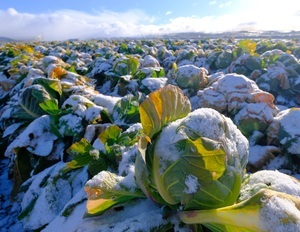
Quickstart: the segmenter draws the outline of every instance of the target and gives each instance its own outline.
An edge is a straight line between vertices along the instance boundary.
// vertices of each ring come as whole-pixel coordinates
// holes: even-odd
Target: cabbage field
[[[139,39],[37,42],[14,42],[0,43],[0,231],[88,231],[180,231],[247,232],[268,231],[277,232],[300,231],[300,39],[264,39],[204,38],[193,39]]]

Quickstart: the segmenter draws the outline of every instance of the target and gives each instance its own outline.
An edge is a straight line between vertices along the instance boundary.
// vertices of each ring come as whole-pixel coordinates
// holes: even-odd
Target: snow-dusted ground
[[[19,231],[24,231],[23,227],[21,222],[18,221],[17,217],[21,210],[20,205],[18,202],[12,202],[10,198],[10,194],[13,186],[12,179],[9,179],[8,172],[8,168],[9,160],[7,159],[0,159],[0,171],[1,169],[0,178],[0,231],[2,232]]]
[[[91,218],[83,218],[86,210],[86,205],[87,197],[82,184],[78,183],[78,185],[73,187],[80,189],[76,194],[66,205],[66,207],[75,203],[76,207],[71,211],[70,215],[66,217],[60,214],[51,219],[51,222],[41,231],[50,232],[82,231],[91,232],[111,232],[134,231],[147,231],[152,228],[158,229],[159,227],[168,224],[171,220],[175,225],[176,231],[187,232],[189,228],[178,224],[179,220],[174,215],[172,218],[164,219],[162,209],[155,204],[149,199],[143,199],[134,201],[127,205],[120,211],[112,211],[101,217]],[[1,206],[0,217],[0,232],[10,232],[14,231],[23,232],[28,231],[24,226],[17,218],[21,210],[20,202],[16,202],[12,203],[10,200],[10,193],[12,189],[12,180],[8,179],[8,159],[2,159],[0,165],[1,170],[2,170],[0,178],[0,202]],[[50,217],[52,217],[49,213],[49,203],[46,198],[39,198],[42,200],[38,202],[37,211],[32,213],[32,219],[25,225],[32,228],[40,226],[40,219],[45,220]],[[42,180],[42,174],[40,177],[36,177],[34,181],[38,183]],[[19,200],[20,201],[24,196],[22,195]],[[67,187],[64,191],[68,191]],[[56,202],[51,203],[56,204]]]

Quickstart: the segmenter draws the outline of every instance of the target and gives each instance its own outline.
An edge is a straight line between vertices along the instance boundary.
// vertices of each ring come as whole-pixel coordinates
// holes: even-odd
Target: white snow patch
[[[282,173],[278,171],[266,170],[262,170],[264,171],[259,171],[252,174],[250,176],[245,185],[242,186],[239,199],[240,201],[245,200],[249,198],[260,190],[260,189],[265,188],[271,189],[276,191],[286,193],[300,198],[300,182],[296,179],[286,174]]]
[[[53,148],[53,144],[57,137],[50,132],[50,116],[45,115],[36,119],[28,125],[28,127],[10,144],[7,148],[5,152],[5,156],[10,157],[13,153],[13,149],[19,147],[26,147],[27,150],[37,155],[41,156],[45,156],[49,155]]]
[[[164,174],[164,171],[167,167],[167,163],[170,162],[174,162],[180,158],[182,151],[178,149],[174,146],[175,143],[183,139],[187,136],[180,131],[179,130],[176,134],[176,131],[178,127],[182,121],[182,119],[181,119],[174,121],[165,127],[161,132],[158,139],[157,140],[155,146],[155,155],[159,156],[160,162],[160,168],[159,172]]]
[[[263,206],[260,212],[262,227],[264,231],[280,232],[291,231],[300,231],[300,213],[295,204],[287,199],[282,198],[274,196],[264,202],[263,201]]]
[[[150,55],[146,55],[142,61],[142,67],[160,67],[159,61],[157,59]]]
[[[284,110],[278,113],[278,114],[274,119],[274,123],[270,126],[275,126],[278,134],[278,132],[279,128],[277,128],[279,125],[281,131],[282,130],[285,134],[285,136],[280,136],[280,134],[274,135],[270,134],[270,136],[276,136],[279,141],[282,145],[286,146],[286,147],[291,154],[299,154],[300,146],[300,134],[299,130],[300,126],[300,108],[292,108],[290,109]],[[272,133],[271,129],[269,133]]]
[[[0,178],[0,197],[1,195],[0,202],[0,228],[1,232],[7,232],[14,231],[23,232],[24,230],[21,222],[19,221],[18,221],[17,217],[20,212],[20,208],[19,203],[18,201],[14,202],[12,202],[10,196],[13,186],[13,180],[8,178],[9,176],[9,159],[1,159],[0,162],[0,171],[1,169]]]
[[[92,145],[92,146],[100,151],[106,152],[106,150],[105,145],[101,142],[99,138],[95,139],[95,140]]]
[[[137,145],[134,145],[134,146],[127,148],[123,149],[122,154],[122,158],[119,164],[118,170],[119,174],[120,175],[125,177],[120,181],[120,184],[131,190],[133,190],[137,188],[136,182],[135,179],[135,161],[137,153]]]
[[[63,103],[62,108],[63,109],[73,108],[73,113],[83,118],[85,117],[86,109],[96,104],[94,104],[94,103],[85,97],[80,95],[74,95],[76,94],[72,95]]]
[[[149,78],[145,78],[142,80],[142,84],[148,88],[151,92],[155,91],[165,86],[168,80],[168,78],[163,77],[159,78],[147,77]]]
[[[95,105],[93,106],[88,107],[86,111],[85,112],[85,118],[88,122],[92,123],[96,121],[100,121],[101,120],[101,116],[100,114],[102,110],[103,112],[104,108],[100,106]]]
[[[99,93],[100,94],[98,94],[91,96],[91,101],[92,101],[97,105],[101,106],[105,108],[107,108],[108,111],[111,115],[113,112],[113,110],[116,103],[120,100],[121,100],[121,97],[110,96]]]
[[[83,131],[84,128],[83,127],[81,121],[82,123],[82,118],[77,116],[73,114],[69,114],[62,116],[59,120],[59,131],[61,135],[68,134],[76,135]]]
[[[159,227],[161,225],[167,224],[169,220],[163,219],[162,210],[150,200],[146,199],[147,200],[140,200],[134,201],[127,205],[125,205],[123,210],[117,211],[107,212],[106,214],[96,218],[89,218],[83,219],[82,216],[85,211],[85,203],[78,205],[73,212],[68,218],[64,218],[61,216],[55,219],[44,231],[47,232],[57,231],[58,227],[62,231],[71,231],[94,232],[112,232],[135,231],[141,231],[150,232],[151,228]]]
[[[200,187],[198,182],[198,178],[196,176],[192,175],[188,175],[187,177],[186,175],[185,183],[187,187],[184,191],[185,193],[190,194],[196,193],[199,187]]]
[[[142,128],[142,124],[140,123],[137,123],[130,125],[130,127],[125,131],[129,133],[141,130]]]
[[[20,122],[19,123],[15,123],[7,127],[3,133],[2,137],[4,138],[12,134],[22,125],[24,124]]]

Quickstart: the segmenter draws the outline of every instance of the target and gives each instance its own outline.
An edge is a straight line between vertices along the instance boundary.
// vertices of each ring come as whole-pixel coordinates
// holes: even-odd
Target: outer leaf
[[[248,57],[245,62],[245,66],[251,70],[252,71],[257,70],[255,69],[261,70],[262,68],[262,63],[260,57],[250,56],[252,57]]]
[[[256,42],[255,42],[251,40],[247,39],[248,40],[241,40],[239,43],[239,47],[243,49],[244,51],[245,52],[251,54],[249,55],[254,55],[256,50]]]
[[[127,69],[128,74],[134,75],[137,71],[140,64],[138,59],[134,57],[129,57],[128,61],[127,62]]]
[[[86,154],[90,152],[90,150],[94,149],[92,145],[84,138],[83,138],[78,142],[74,143],[67,151],[67,152],[75,157],[80,156],[83,154]]]
[[[102,131],[98,137],[103,144],[104,142],[104,144],[108,142],[115,141],[118,139],[122,131],[122,129],[115,125],[112,125],[108,127],[103,131]]]
[[[141,137],[138,143],[138,151],[139,151],[136,157],[135,166],[135,175],[136,181],[143,193],[154,202],[164,204],[165,202],[161,197],[158,192],[155,191],[151,186],[150,179],[150,175],[147,167],[146,160],[146,153],[147,145],[149,141],[144,137]]]
[[[21,96],[20,105],[27,113],[29,115],[33,118],[36,118],[44,114],[45,114],[45,112],[39,105],[39,103],[44,102],[51,99],[51,97],[44,87],[40,85],[32,85],[25,89]]]
[[[32,84],[39,84],[43,86],[49,93],[52,97],[56,98],[56,93],[58,93],[61,97],[62,93],[62,88],[60,80],[55,79],[41,78],[36,78],[33,82]]]
[[[46,101],[39,104],[40,107],[45,111],[51,115],[57,115],[61,112],[58,107],[58,104],[56,99],[49,99],[51,100],[46,100]]]
[[[184,96],[184,95],[180,88],[172,85],[168,85],[164,87],[148,95],[148,96],[141,104],[139,108],[141,121],[144,131],[147,136],[151,138],[157,133],[168,123],[181,118],[185,117],[191,110],[191,106],[188,98]]]
[[[23,148],[15,148],[16,156],[14,163],[13,178],[13,188],[11,193],[12,197],[18,196],[17,195],[22,184],[29,178],[30,178],[30,174],[33,168],[31,162],[32,162],[31,157],[27,150]]]
[[[278,231],[299,231],[299,219],[300,201],[297,197],[281,192],[274,191],[269,189],[262,189],[250,198],[243,201],[237,204],[221,208],[209,210],[205,210],[185,211],[179,212],[180,219],[185,223],[190,224],[203,224],[214,231],[234,232],[237,231],[249,232]],[[293,207],[287,207],[286,202],[289,202]],[[278,208],[280,208],[279,212],[275,212]],[[270,208],[270,204],[274,205]]]
[[[97,150],[84,138],[83,138],[78,142],[74,143],[67,151],[69,154],[73,155],[73,160],[67,163],[65,169],[64,167],[64,172],[67,172],[71,170],[83,167],[87,165],[88,165],[88,169],[89,173],[93,176],[100,172],[101,171],[106,170],[108,167],[108,163],[105,158],[103,154]]]
[[[120,120],[125,123],[130,124],[138,122],[140,118],[139,113],[139,108],[138,110],[139,104],[139,96],[134,96],[130,94],[125,96],[116,103],[113,110],[113,116],[115,120]]]
[[[26,62],[30,59],[29,58],[27,55],[23,54],[21,55],[18,57],[17,57],[11,61],[11,65],[14,66],[16,66],[20,64],[21,63],[28,63]]]
[[[118,176],[115,174],[107,171],[103,171],[96,175],[92,180],[88,181],[85,187],[85,191],[87,192],[88,198],[87,207],[87,211],[85,217],[89,217],[102,215],[104,213],[112,207],[121,205],[131,200],[138,198],[145,198],[145,196],[140,190],[136,188],[132,189],[129,189],[123,185],[121,181],[125,177]]]
[[[68,162],[66,165],[65,171],[82,167],[88,164],[93,158],[90,154],[91,151],[94,150],[93,146],[84,138],[83,137],[80,141],[73,144],[72,145],[67,151],[70,154],[74,157],[72,161]]]

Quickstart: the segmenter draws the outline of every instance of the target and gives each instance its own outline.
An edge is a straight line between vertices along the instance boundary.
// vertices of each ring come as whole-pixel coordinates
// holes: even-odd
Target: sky
[[[141,37],[149,35],[157,35],[180,32],[196,32],[217,33],[244,30],[253,31],[270,30],[289,31],[293,30],[300,31],[300,0],[186,0],[182,1],[168,0],[83,0],[1,0],[0,9],[0,37],[7,37],[15,39],[30,39],[41,38],[48,41],[54,40],[104,38],[115,37]]]

